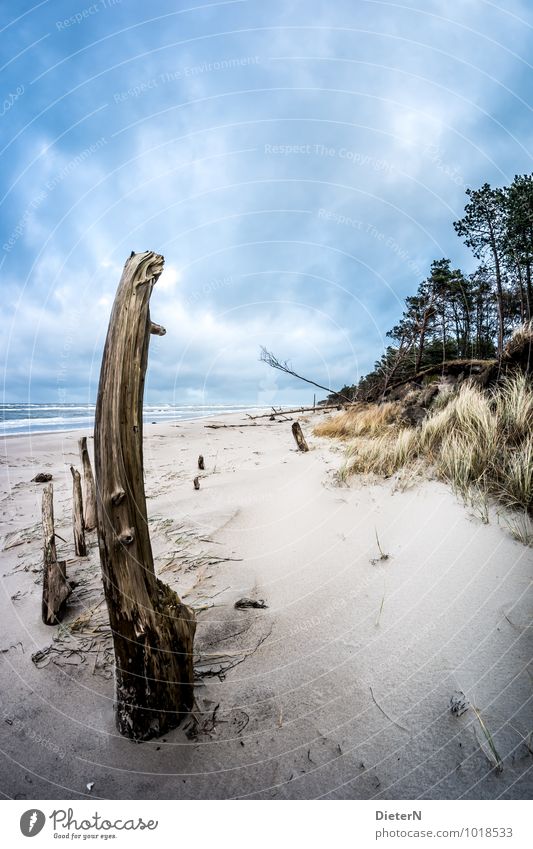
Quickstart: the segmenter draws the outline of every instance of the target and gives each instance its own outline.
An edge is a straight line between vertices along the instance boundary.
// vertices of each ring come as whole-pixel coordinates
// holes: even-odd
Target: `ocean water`
[[[95,405],[69,404],[62,405],[13,403],[11,404],[0,404],[0,436],[81,429],[93,430]],[[252,405],[144,405],[144,423],[185,420],[250,410]]]

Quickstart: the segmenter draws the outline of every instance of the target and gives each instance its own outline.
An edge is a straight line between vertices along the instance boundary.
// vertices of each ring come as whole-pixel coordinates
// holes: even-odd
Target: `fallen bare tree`
[[[485,369],[489,369],[498,365],[498,361],[494,359],[489,360],[473,359],[458,359],[444,361],[427,367],[420,371],[404,378],[387,387],[386,393],[387,397],[397,389],[409,383],[417,384],[422,382],[424,378],[432,376],[446,376],[450,375],[455,376],[462,374],[469,376],[481,374]],[[384,393],[382,389],[375,389],[368,393],[360,400],[369,401],[375,401],[378,397],[382,397]]]
[[[193,643],[196,624],[193,610],[183,604],[175,592],[156,577],[148,527],[143,475],[143,393],[150,334],[164,335],[165,330],[150,321],[149,302],[153,287],[163,270],[164,257],[149,251],[131,255],[125,265],[112,309],[102,362],[95,418],[95,462],[99,545],[105,595],[113,637],[116,669],[116,717],[120,733],[135,739],[148,739],[176,726],[193,705]]]
[[[314,407],[303,407],[305,406],[290,409],[276,408],[272,407],[270,412],[254,415],[247,414],[249,418],[253,420],[263,418],[271,418],[282,415],[285,416],[293,413],[316,412],[325,412],[333,410],[340,410],[344,406],[338,403],[336,404],[323,405]],[[358,402],[352,401],[348,403],[352,406]]]
[[[294,371],[287,361],[280,361],[273,353],[268,351],[264,346],[260,346],[261,353],[260,356],[260,361],[275,369],[279,370],[296,378],[336,396],[347,403],[351,403],[351,399],[346,396],[305,377],[298,374]]]

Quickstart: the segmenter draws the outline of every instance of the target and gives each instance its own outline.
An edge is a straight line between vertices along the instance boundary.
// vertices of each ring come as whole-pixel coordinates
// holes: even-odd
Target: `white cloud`
[[[76,81],[117,65],[50,111],[25,134],[5,170],[14,176],[28,168],[10,197],[7,230],[11,232],[35,195],[43,186],[47,195],[28,221],[2,272],[11,292],[24,292],[16,313],[8,298],[2,306],[13,320],[8,367],[23,370],[32,357],[44,382],[47,365],[53,372],[69,335],[69,380],[83,393],[96,372],[113,295],[129,251],[150,248],[165,253],[166,268],[153,294],[153,318],[167,327],[167,337],[152,344],[148,387],[161,394],[179,378],[180,392],[193,394],[232,384],[238,392],[278,392],[257,360],[258,344],[266,344],[306,373],[320,373],[337,383],[354,380],[358,360],[364,371],[379,354],[384,332],[399,312],[401,297],[414,289],[432,258],[462,251],[450,224],[463,203],[465,185],[500,178],[507,170],[530,170],[527,157],[510,138],[513,131],[527,147],[525,118],[515,94],[530,97],[522,78],[526,67],[512,55],[522,53],[531,33],[509,14],[479,0],[453,6],[433,0],[410,10],[387,3],[287,3],[266,7],[248,4],[199,17],[169,19],[163,27],[136,31],[96,54],[77,57]],[[258,55],[260,62],[221,72],[207,72],[155,86],[122,102],[113,95],[166,73],[217,59]],[[58,76],[45,77],[39,98],[54,100],[70,84],[68,63]],[[309,153],[266,155],[265,144],[309,145]],[[85,102],[93,109],[107,101],[108,106],[73,132]],[[318,217],[321,207],[360,224],[355,226]],[[201,37],[180,50],[160,50],[166,44],[196,35]],[[106,142],[79,162],[75,157],[102,136]],[[31,115],[43,106],[29,96],[19,104]],[[236,30],[233,35],[204,39],[207,23],[215,32]],[[527,7],[514,1],[507,11],[527,15]],[[520,113],[524,124],[515,128],[509,116]],[[462,26],[447,24],[442,17],[457,18]],[[316,154],[316,144],[333,153]]]

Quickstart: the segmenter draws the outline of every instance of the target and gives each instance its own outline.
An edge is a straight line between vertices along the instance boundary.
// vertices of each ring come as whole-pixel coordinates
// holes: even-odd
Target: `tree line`
[[[400,381],[417,374],[425,368],[452,360],[481,360],[501,358],[506,342],[516,327],[530,320],[533,314],[533,175],[516,175],[510,186],[493,189],[487,182],[479,189],[466,191],[467,199],[463,217],[454,222],[455,231],[472,251],[479,264],[473,273],[466,274],[446,257],[432,262],[428,276],[419,285],[416,293],[405,299],[405,307],[399,321],[386,335],[391,340],[371,373],[360,379],[358,386],[344,386],[338,395],[354,397],[374,396]]]

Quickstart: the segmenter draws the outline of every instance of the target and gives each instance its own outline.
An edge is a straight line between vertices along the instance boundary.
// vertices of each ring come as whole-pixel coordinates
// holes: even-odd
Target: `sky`
[[[400,3],[379,0],[227,0],[223,2],[112,0],[3,0],[0,4],[2,104],[0,110],[0,307],[4,402],[93,403],[109,315],[123,265],[131,251],[153,250],[165,256],[165,269],[152,294],[151,319],[165,326],[168,334],[151,340],[145,399],[149,403],[194,404],[212,403],[283,404],[312,402],[314,389],[259,362],[259,346],[264,345],[298,372],[334,389],[355,382],[373,367],[402,311],[402,299],[414,292],[434,259],[448,257],[468,273],[476,262],[453,231],[453,221],[461,216],[467,187],[508,184],[516,173],[532,173],[533,9],[528,0],[404,0]]]

